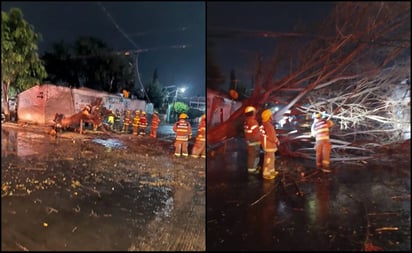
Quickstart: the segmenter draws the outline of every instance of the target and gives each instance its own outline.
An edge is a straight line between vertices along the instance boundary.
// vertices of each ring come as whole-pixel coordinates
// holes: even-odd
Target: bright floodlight
[[[180,88],[180,90],[182,93],[185,92],[186,88],[182,87],[184,88]]]

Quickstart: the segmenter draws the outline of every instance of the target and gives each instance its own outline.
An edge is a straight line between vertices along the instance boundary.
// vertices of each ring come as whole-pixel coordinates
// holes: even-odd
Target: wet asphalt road
[[[41,250],[95,250],[134,251],[157,250],[205,251],[205,161],[200,159],[181,159],[173,157],[173,143],[153,139],[128,135],[122,135],[115,138],[102,135],[83,135],[67,133],[57,138],[52,137],[42,131],[31,131],[17,127],[7,128],[2,128],[2,250],[36,251]]]
[[[372,251],[378,249],[388,251],[411,251],[410,232],[410,155],[401,155],[394,161],[383,161],[356,166],[340,163],[332,163],[333,172],[329,174],[319,173],[314,169],[313,161],[277,157],[276,166],[280,173],[274,182],[263,181],[259,175],[248,175],[246,168],[246,155],[242,138],[228,142],[225,152],[221,149],[207,161],[207,250],[212,251],[226,250],[235,251],[251,250],[274,251]],[[301,172],[306,173],[304,177],[299,176]]]
[[[405,153],[393,154],[394,160],[384,160],[357,166],[334,162],[332,174],[314,173],[313,161],[277,157],[276,167],[281,172],[275,182],[265,182],[257,175],[249,175],[246,171],[246,157],[242,138],[229,142],[224,154],[221,149],[207,159],[207,194],[205,198],[205,169],[200,160],[182,160],[165,153],[160,154],[156,143],[131,142],[130,153],[118,146],[119,142],[111,140],[112,148],[104,146],[111,139],[104,138],[80,140],[76,137],[52,139],[46,134],[8,131],[7,139],[2,130],[2,250],[179,250],[212,251],[231,250],[310,251],[315,250],[346,251],[374,250],[397,251],[410,251],[410,149]],[[160,138],[170,141],[170,134],[161,132]],[[171,142],[165,144],[162,149],[173,150]],[[135,171],[129,168],[138,161]],[[49,151],[42,156],[44,149]],[[299,176],[302,171],[306,177]]]

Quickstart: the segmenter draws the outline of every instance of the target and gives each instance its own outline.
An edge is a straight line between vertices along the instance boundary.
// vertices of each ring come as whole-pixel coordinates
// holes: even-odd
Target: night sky
[[[213,51],[218,64],[226,78],[227,88],[230,78],[230,71],[234,69],[238,80],[242,83],[250,86],[256,63],[256,56],[259,54],[263,56],[264,61],[269,59],[274,50],[274,40],[270,38],[247,36],[239,36],[234,31],[240,30],[252,33],[261,31],[272,32],[293,32],[293,28],[300,22],[310,27],[315,26],[327,16],[334,5],[333,2],[289,2],[270,1],[266,2],[208,2],[207,9],[207,26],[208,42],[213,41],[214,46]],[[210,31],[216,31],[227,30],[225,36],[216,36]],[[296,50],[305,50],[298,47]]]
[[[151,2],[69,2],[65,1],[59,2],[12,2],[2,1],[2,11],[8,11],[12,6],[22,9],[24,19],[34,26],[35,31],[42,35],[43,41],[39,43],[40,54],[49,49],[51,44],[60,40],[71,43],[80,36],[93,36],[102,40],[115,50],[151,49],[149,51],[139,54],[139,70],[143,83],[152,80],[154,71],[157,67],[160,84],[164,86],[174,85],[188,88],[184,95],[189,96],[205,95],[205,63],[206,31],[205,2],[161,2],[157,1]],[[173,47],[181,44],[187,47]]]

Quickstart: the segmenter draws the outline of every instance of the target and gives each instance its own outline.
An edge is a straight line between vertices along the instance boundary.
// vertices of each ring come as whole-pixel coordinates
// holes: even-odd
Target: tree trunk
[[[10,112],[8,100],[8,92],[10,85],[10,81],[3,81],[2,84],[2,113],[4,113],[6,121],[10,121]]]

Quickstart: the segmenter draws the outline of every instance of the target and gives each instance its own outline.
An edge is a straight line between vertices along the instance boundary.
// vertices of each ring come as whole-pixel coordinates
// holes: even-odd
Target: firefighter
[[[200,156],[203,158],[206,158],[206,150],[205,146],[206,136],[206,117],[204,113],[201,117],[200,122],[198,127],[197,136],[195,140],[195,143],[192,150],[192,157],[197,158]]]
[[[260,139],[259,124],[256,118],[256,108],[252,106],[247,106],[244,111],[244,114],[246,118],[244,121],[244,133],[247,144],[248,173],[259,173],[258,164],[259,165],[261,144]]]
[[[140,121],[140,112],[141,111],[137,110],[135,111],[135,115],[133,119],[132,127],[133,131],[133,135],[137,135],[138,133],[138,129]]]
[[[131,114],[130,110],[127,110],[125,113],[125,115],[123,121],[123,125],[122,132],[125,132],[127,135],[129,131],[129,127],[131,120]]]
[[[155,138],[157,137],[157,130],[159,126],[160,122],[160,117],[159,119],[158,112],[156,111],[154,111],[151,122],[150,133],[150,137]]]
[[[114,113],[111,109],[110,111],[107,118],[107,122],[109,126],[110,129],[113,130],[114,121],[114,117],[115,117]]]
[[[146,115],[145,111],[142,111],[141,114],[139,124],[139,136],[143,136],[146,135],[147,121]]]
[[[272,113],[270,109],[267,109],[262,112],[261,116],[262,120],[262,124],[259,128],[261,137],[261,144],[264,151],[263,173],[262,173],[263,179],[272,180],[276,177],[278,173],[275,169],[275,153],[278,149],[280,143],[276,135],[275,129],[272,123]]]
[[[316,140],[315,148],[316,152],[316,167],[326,173],[330,173],[330,160],[331,144],[329,136],[329,130],[334,124],[333,122],[325,117],[322,117],[322,114],[319,112],[315,112],[312,116],[314,121],[311,127],[311,134]]]
[[[176,135],[175,144],[175,156],[178,157],[182,156],[187,157],[188,155],[188,141],[191,137],[192,133],[191,125],[190,124],[186,119],[188,118],[187,114],[183,113],[181,113],[177,122],[174,124],[173,129]]]
[[[115,131],[120,131],[120,123],[121,117],[120,112],[117,108],[115,111],[114,122],[114,127],[113,127]]]
[[[87,105],[83,107],[81,111],[82,111],[83,114],[88,115],[91,113],[91,106],[89,105]]]
[[[102,126],[101,108],[97,105],[93,106],[92,107],[91,114],[94,119],[93,127],[93,131],[97,131],[98,128]]]

